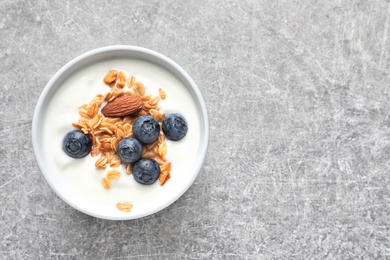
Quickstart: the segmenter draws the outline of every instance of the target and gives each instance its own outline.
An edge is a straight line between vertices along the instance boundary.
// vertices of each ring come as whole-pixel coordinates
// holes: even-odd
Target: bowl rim
[[[166,56],[156,51],[147,48],[131,45],[112,45],[94,49],[86,52],[73,58],[58,70],[50,79],[39,96],[33,115],[32,124],[32,142],[34,155],[41,173],[46,181],[57,196],[61,198],[66,203],[75,209],[87,215],[102,219],[111,220],[128,220],[141,218],[151,215],[164,209],[179,199],[192,185],[199,174],[204,163],[208,148],[210,132],[209,119],[205,103],[202,94],[192,78],[189,75],[181,66]],[[38,141],[39,131],[39,119],[48,95],[51,90],[66,72],[93,56],[112,51],[128,51],[138,53],[156,59],[160,62],[158,65],[166,69],[178,77],[177,73],[184,78],[186,82],[179,78],[185,85],[190,85],[186,87],[192,90],[199,102],[197,105],[200,109],[202,119],[204,135],[199,142],[200,143],[197,161],[192,177],[179,191],[176,195],[171,198],[168,202],[141,214],[122,216],[110,216],[98,214],[82,208],[75,204],[59,191],[56,188],[54,182],[49,178],[49,174],[41,154],[41,148]],[[96,60],[87,62],[86,65],[103,60],[97,57]],[[170,66],[174,69],[176,73],[170,69],[163,65],[164,63]],[[147,61],[152,62],[151,60],[146,59]],[[69,74],[72,75],[74,71]]]

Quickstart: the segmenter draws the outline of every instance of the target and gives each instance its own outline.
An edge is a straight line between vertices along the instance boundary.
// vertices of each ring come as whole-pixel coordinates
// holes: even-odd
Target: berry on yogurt
[[[63,140],[63,149],[67,155],[68,154],[70,157],[77,158],[82,158],[86,156],[90,153],[92,146],[92,139],[90,135],[89,134],[85,134],[80,130],[73,130],[69,132],[68,132]]]
[[[142,146],[140,142],[137,139],[133,138],[124,138],[118,143],[117,148],[117,153],[123,163],[133,163],[137,161],[141,156],[142,150]]]
[[[138,183],[146,185],[150,185],[156,182],[160,175],[160,168],[156,160],[147,158],[144,158],[139,160],[134,164],[132,174],[134,178]]]
[[[182,115],[177,113],[172,113],[167,115],[166,115],[162,123],[162,128],[163,132],[167,138],[173,141],[177,141],[183,138],[187,133],[188,129],[188,125],[186,121]]]
[[[141,116],[136,119],[133,124],[132,130],[136,139],[137,139],[141,142],[147,144],[152,143],[157,140],[158,137],[160,132],[160,126],[157,120],[153,117],[149,115],[144,115],[146,116]]]

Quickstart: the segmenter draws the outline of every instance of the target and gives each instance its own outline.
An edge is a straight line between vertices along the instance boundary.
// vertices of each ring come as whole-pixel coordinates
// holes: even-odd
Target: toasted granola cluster
[[[166,94],[162,88],[158,89],[159,96],[150,95],[145,93],[145,88],[144,84],[136,80],[134,76],[127,77],[123,71],[115,70],[110,70],[106,75],[103,80],[111,89],[105,94],[98,94],[87,104],[80,105],[78,112],[81,117],[77,122],[72,123],[73,126],[80,129],[85,134],[89,134],[92,139],[92,144],[91,157],[98,157],[94,165],[99,169],[104,169],[108,166],[111,168],[118,168],[122,163],[116,151],[118,143],[124,138],[130,137],[134,137],[132,129],[133,124],[137,117],[145,115],[151,115],[161,124],[165,116],[160,110],[158,106],[160,99],[166,99]],[[143,145],[142,150],[141,158],[148,158],[156,160],[160,167],[160,171],[159,182],[162,187],[170,178],[171,162],[168,162],[165,156],[167,152],[167,147],[162,130],[155,142]],[[100,112],[103,106],[119,97],[137,95],[141,98],[143,103],[141,108],[133,114],[119,117],[106,117]],[[102,180],[102,184],[105,189],[110,189],[112,181],[118,180],[121,176],[121,172],[115,169],[110,169]],[[117,208],[125,212],[130,212],[132,207],[131,203],[123,202],[117,204]],[[126,164],[126,174],[132,174],[132,164]]]

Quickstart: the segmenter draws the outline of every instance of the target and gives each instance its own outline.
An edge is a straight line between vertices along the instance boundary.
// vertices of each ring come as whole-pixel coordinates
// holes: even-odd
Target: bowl
[[[46,182],[61,199],[75,209],[94,217],[112,220],[125,220],[141,218],[155,213],[169,206],[184,194],[193,183],[200,171],[206,155],[209,139],[209,125],[207,112],[204,100],[196,84],[184,69],[167,57],[155,51],[135,46],[116,45],[100,48],[87,52],[73,59],[60,69],[48,82],[39,98],[34,112],[32,126],[32,142],[37,163]],[[135,86],[143,85],[146,93],[154,97],[158,97],[160,110],[164,114],[181,113],[188,122],[188,133],[182,140],[174,141],[166,140],[167,153],[164,160],[171,163],[170,179],[162,185],[159,181],[151,185],[143,185],[135,181],[131,173],[125,173],[130,168],[125,164],[117,165],[113,164],[112,168],[107,164],[105,168],[97,168],[97,160],[103,156],[103,152],[95,156],[89,155],[80,159],[71,158],[63,151],[62,142],[67,132],[76,129],[72,124],[82,118],[79,107],[85,104],[89,105],[92,99],[99,94],[103,96],[113,90],[102,80],[112,68],[126,73],[127,82],[134,87],[125,86],[124,91],[134,91]],[[109,181],[110,187],[104,184],[104,180],[112,169],[118,170],[121,174],[119,179]],[[119,202],[133,205],[130,212],[117,207]],[[160,88],[167,95],[164,100],[160,93]],[[137,83],[130,83],[132,75]],[[98,108],[100,112],[106,101]]]

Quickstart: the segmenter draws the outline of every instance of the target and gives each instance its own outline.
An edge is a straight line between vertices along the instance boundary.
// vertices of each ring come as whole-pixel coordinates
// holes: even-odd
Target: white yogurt
[[[152,207],[168,203],[177,192],[182,184],[186,182],[186,174],[190,171],[194,164],[199,146],[200,121],[195,104],[190,94],[180,81],[168,71],[154,64],[145,61],[125,59],[114,59],[100,62],[80,70],[69,77],[56,92],[49,103],[44,116],[43,134],[44,138],[44,148],[45,159],[48,164],[51,173],[57,182],[62,184],[62,190],[68,199],[77,204],[80,208],[103,215],[108,212],[119,217],[128,214],[140,214]],[[103,79],[107,72],[114,67],[125,72],[127,76],[133,75],[137,80],[142,82],[145,86],[146,93],[158,96],[158,89],[163,88],[166,93],[166,99],[159,102],[160,111],[164,113],[178,112],[186,118],[189,127],[187,135],[181,140],[176,142],[167,140],[167,159],[172,163],[171,178],[164,186],[160,186],[158,181],[152,185],[142,185],[136,182],[131,175],[127,175],[124,166],[117,168],[123,174],[119,180],[112,181],[112,187],[108,190],[104,189],[101,182],[106,173],[111,169],[108,165],[106,169],[96,169],[95,162],[99,157],[88,156],[81,159],[74,159],[65,154],[62,148],[62,141],[67,132],[74,129],[71,122],[76,122],[80,117],[78,113],[78,107],[89,102],[97,94],[104,94],[110,90],[108,86],[103,83]],[[115,207],[118,202],[129,202],[133,204],[132,212],[128,213],[121,212]]]

